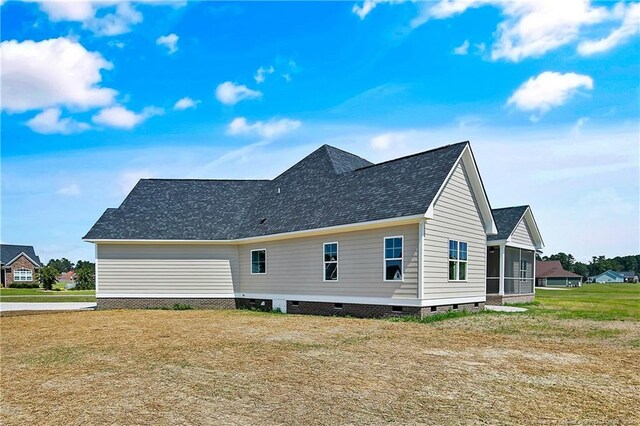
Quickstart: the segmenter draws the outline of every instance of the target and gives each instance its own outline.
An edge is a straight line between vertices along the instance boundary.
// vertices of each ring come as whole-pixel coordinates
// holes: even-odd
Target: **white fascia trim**
[[[222,298],[237,298],[260,299],[314,302],[339,303],[362,304],[404,306],[420,307],[481,302],[485,302],[485,296],[451,298],[441,299],[414,299],[408,298],[404,299],[394,298],[362,297],[339,296],[317,295],[306,295],[259,293],[239,293],[223,294],[199,293],[188,294],[180,293],[175,294],[159,293],[142,294],[138,293],[97,293],[95,298],[173,298],[178,299],[199,298],[217,299]]]
[[[491,241],[488,241],[487,244],[488,247],[495,246],[505,246],[517,248],[524,249],[532,251],[536,251],[536,247],[532,246],[534,245],[529,245],[512,242],[509,240],[495,240]]]
[[[384,219],[359,223],[355,223],[321,228],[260,236],[226,240],[187,240],[145,239],[83,239],[83,241],[94,243],[138,243],[142,244],[147,243],[200,244],[238,244],[277,240],[301,237],[351,231],[372,228],[380,228],[384,227],[405,224],[416,223],[425,218],[423,214],[416,215]]]
[[[9,266],[21,256],[23,255],[32,263],[37,267],[41,267],[41,265],[37,262],[36,262],[32,259],[24,252],[21,252],[16,256],[4,266],[7,267]]]
[[[544,242],[530,207],[528,207],[524,213],[523,217],[527,224],[529,229],[533,235],[532,236],[534,240],[533,242],[537,250],[538,249],[544,249]]]
[[[237,296],[233,293],[227,294],[203,293],[192,293],[188,294],[180,293],[175,294],[167,293],[151,293],[147,294],[137,293],[120,293],[96,292],[96,298],[174,298],[178,299],[195,298],[205,298],[209,299],[228,298],[234,298]]]
[[[471,189],[478,204],[485,226],[485,231],[487,235],[496,235],[498,231],[493,218],[491,207],[472,152],[468,142],[449,172],[446,178],[433,199],[424,216],[426,219],[433,219],[435,205],[459,163],[462,162],[467,172],[467,176],[471,185]]]

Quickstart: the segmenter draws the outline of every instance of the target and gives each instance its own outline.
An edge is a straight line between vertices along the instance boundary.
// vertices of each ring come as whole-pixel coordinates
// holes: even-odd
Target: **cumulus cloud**
[[[459,46],[454,48],[453,53],[457,55],[467,55],[468,53],[469,48],[470,44],[468,40],[466,40]]]
[[[243,117],[237,117],[228,125],[227,134],[232,135],[257,135],[265,139],[274,139],[299,128],[303,124],[299,121],[286,118],[280,119],[273,119],[269,121],[257,121],[251,124]]]
[[[361,19],[365,19],[368,14],[379,4],[383,3],[387,3],[394,4],[402,3],[406,0],[366,0],[362,2],[354,4],[352,11],[354,13]]]
[[[528,57],[538,57],[552,50],[576,40],[582,28],[608,20],[610,13],[606,7],[593,7],[589,0],[542,1],[538,0],[442,0],[436,3],[428,2],[423,4],[422,11],[412,22],[412,27],[417,27],[433,19],[446,19],[463,13],[470,9],[486,6],[498,7],[505,18],[498,26],[496,32],[496,39],[492,47],[491,56],[493,60],[503,59],[516,62]]]
[[[164,110],[156,107],[147,107],[140,113],[136,113],[122,106],[116,105],[116,106],[105,108],[92,117],[92,121],[96,124],[115,128],[129,130],[142,123],[151,117],[164,114]]]
[[[3,63],[0,71],[2,86],[2,109],[12,112],[21,112],[58,106],[81,109],[110,105],[117,93],[114,89],[100,87],[102,70],[112,69],[112,64],[104,59],[99,53],[86,50],[80,43],[64,38],[56,38],[38,42],[29,40],[21,42],[13,40],[0,43],[0,54]]]
[[[156,40],[156,44],[166,47],[168,49],[168,53],[171,54],[175,53],[178,50],[177,45],[179,38],[176,34],[172,33],[165,36],[161,36]]]
[[[640,3],[636,3],[628,5],[620,2],[614,9],[614,14],[623,17],[621,25],[605,37],[597,40],[582,41],[578,46],[578,51],[581,55],[586,56],[604,52],[624,43],[635,36],[640,32]]]
[[[273,74],[275,70],[273,66],[266,67],[260,66],[256,72],[257,73],[253,76],[257,84],[260,84],[264,82],[267,74]]]
[[[263,94],[259,91],[253,90],[244,85],[239,85],[230,81],[227,81],[217,86],[215,94],[217,99],[222,103],[226,105],[233,105],[245,99],[256,99],[261,97]]]
[[[193,99],[189,97],[185,97],[180,99],[174,104],[173,109],[176,110],[183,110],[193,108],[195,109],[197,106],[201,101],[197,100],[193,100]]]
[[[404,143],[408,136],[410,136],[411,132],[390,132],[375,136],[371,139],[370,143],[370,147],[375,151],[384,151],[388,150],[392,148],[396,149],[400,148],[404,148]]]
[[[561,106],[581,89],[591,90],[593,87],[593,81],[590,76],[573,73],[562,73],[546,71],[537,76],[532,77],[520,86],[507,101],[507,105],[512,105],[523,111],[534,111],[538,113],[530,118],[535,122],[543,114],[554,107]]]
[[[80,192],[80,187],[76,184],[68,184],[70,185],[63,186],[58,189],[56,193],[59,195],[71,196],[75,196],[80,195],[81,191]]]
[[[58,108],[50,108],[38,114],[26,123],[29,128],[36,133],[45,134],[62,134],[66,135],[70,134],[79,133],[89,129],[90,125],[86,123],[77,122],[71,118],[61,118],[61,110]]]
[[[114,12],[100,17],[94,17],[88,20],[83,23],[83,28],[88,29],[98,35],[109,36],[113,36],[123,34],[131,31],[131,26],[143,22],[143,16],[129,2],[121,2],[117,4]]]

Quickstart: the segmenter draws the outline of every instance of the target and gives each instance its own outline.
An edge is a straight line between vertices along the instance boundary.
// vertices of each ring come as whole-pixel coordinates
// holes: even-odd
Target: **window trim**
[[[463,283],[468,282],[468,252],[469,245],[467,241],[453,239],[449,238],[447,248],[447,272],[448,282],[456,282]],[[450,258],[450,247],[451,241],[457,242],[457,257],[455,260]],[[456,262],[456,279],[451,279],[449,275],[449,262]],[[460,244],[462,243],[466,244],[467,250],[467,260],[460,260]],[[463,280],[459,279],[460,273],[460,263],[465,263],[466,266],[465,271],[465,279]]]
[[[13,275],[13,281],[16,282],[32,282],[33,280],[33,270],[24,267],[20,267],[20,268],[15,269],[12,271]],[[22,273],[24,273],[26,272],[29,275],[25,274],[24,279],[22,279],[23,277]],[[18,272],[19,272],[21,273],[18,277]]]
[[[340,257],[339,248],[339,244],[338,240],[333,242],[324,242],[322,248],[322,274],[323,282],[339,282],[339,265]],[[336,261],[325,261],[325,245],[336,244]],[[336,280],[326,280],[326,265],[329,263],[336,263]]]
[[[251,275],[266,275],[268,270],[267,265],[268,265],[267,258],[268,260],[267,249],[265,248],[260,248],[258,249],[252,249],[250,252],[250,271]],[[265,270],[264,272],[260,272],[254,273],[253,270],[253,252],[257,252],[259,251],[264,251],[265,255]]]
[[[405,282],[404,269],[404,256],[405,252],[404,245],[404,235],[396,235],[394,236],[387,236],[383,237],[383,244],[382,257],[383,261],[382,264],[383,282]],[[386,239],[394,239],[399,237],[401,240],[401,248],[402,254],[401,258],[386,258]],[[401,269],[401,280],[390,280],[386,279],[386,260],[400,260],[401,264],[400,271]]]

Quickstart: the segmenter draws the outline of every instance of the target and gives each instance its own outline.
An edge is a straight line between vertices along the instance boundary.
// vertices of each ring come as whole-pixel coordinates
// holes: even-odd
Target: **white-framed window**
[[[25,268],[17,268],[19,269],[14,269],[13,274],[13,280],[15,281],[26,282],[33,281],[33,271],[29,269]]]
[[[338,242],[332,242],[328,243],[323,243],[323,264],[324,268],[323,277],[323,281],[338,281],[338,257],[339,255]]]
[[[383,263],[384,271],[384,281],[403,281],[403,236],[384,237],[384,265]]]
[[[449,280],[452,281],[466,281],[467,277],[467,261],[468,253],[467,255],[468,246],[466,242],[454,240],[449,240]]]
[[[251,251],[251,274],[266,274],[267,270],[267,249],[256,249]]]

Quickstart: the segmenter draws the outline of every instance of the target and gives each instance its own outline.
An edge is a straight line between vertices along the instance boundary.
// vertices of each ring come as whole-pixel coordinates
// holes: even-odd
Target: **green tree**
[[[66,258],[61,258],[63,259],[52,259],[48,262],[47,266],[51,266],[55,268],[58,272],[59,274],[62,273],[67,272],[74,269],[74,265],[71,261]]]
[[[82,264],[81,267],[75,269],[75,281],[76,285],[75,289],[80,290],[84,290],[95,289],[95,268],[93,263],[87,262],[86,264]]]
[[[45,290],[52,290],[53,286],[57,281],[58,271],[52,266],[46,266],[41,268],[38,275],[39,282],[40,282]]]
[[[587,264],[578,261],[573,264],[573,268],[572,272],[579,274],[585,278],[589,277],[589,268]]]

